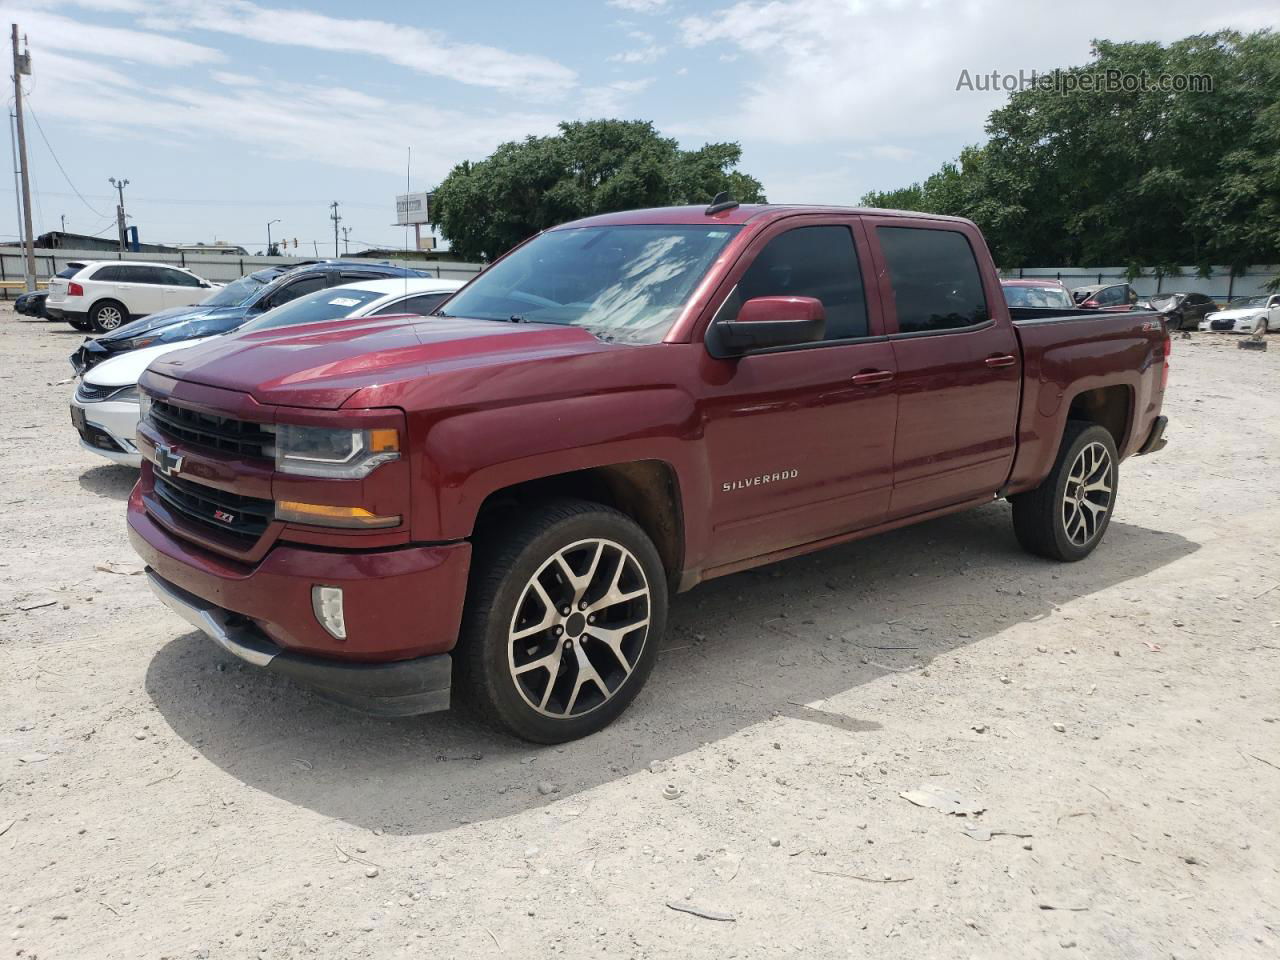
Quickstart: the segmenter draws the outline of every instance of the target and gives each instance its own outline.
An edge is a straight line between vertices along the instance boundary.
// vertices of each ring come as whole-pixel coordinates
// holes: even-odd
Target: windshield
[[[1234,300],[1227,304],[1227,308],[1232,310],[1262,307],[1266,307],[1268,298],[1264,296],[1257,296]]]
[[[505,321],[523,321],[583,326],[604,339],[643,343],[660,342],[697,284],[739,227],[720,225],[635,225],[573,228],[547,231],[493,266],[448,302],[443,315]]]
[[[1045,308],[1052,307],[1070,307],[1074,306],[1071,296],[1065,289],[1057,286],[1005,286],[1004,290],[1008,306]]]
[[[248,275],[229,283],[213,292],[200,303],[205,306],[239,306],[244,304],[268,282],[255,275]]]
[[[1163,293],[1152,295],[1149,299],[1151,303],[1180,302],[1185,295],[1181,294]]]
[[[336,287],[312,292],[268,311],[240,328],[244,332],[264,330],[329,320],[348,316],[364,305],[388,295],[380,292],[350,287]]]

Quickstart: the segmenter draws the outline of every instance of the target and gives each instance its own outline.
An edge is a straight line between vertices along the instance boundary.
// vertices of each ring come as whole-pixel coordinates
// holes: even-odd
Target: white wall
[[[1229,268],[1224,266],[1213,267],[1208,277],[1201,277],[1195,267],[1182,267],[1180,276],[1166,276],[1160,278],[1148,273],[1129,282],[1139,296],[1146,297],[1162,292],[1196,292],[1203,293],[1221,302],[1229,299],[1263,294],[1267,283],[1280,275],[1280,265],[1257,265],[1246,268],[1244,273],[1231,278]],[[1043,267],[1002,271],[1001,276],[1008,278],[1050,277],[1061,280],[1069,289],[1101,283],[1114,283],[1127,282],[1125,267]]]
[[[120,256],[110,252],[35,248],[36,268],[39,281],[46,281],[64,267],[68,261],[107,260],[119,259],[169,263],[184,266],[200,276],[214,282],[227,282],[271,265],[300,263],[310,257],[276,257],[223,255],[204,253],[192,254],[126,253]],[[392,264],[423,270],[437,277],[466,280],[481,271],[482,264],[391,259]],[[0,247],[0,280],[21,281],[24,275],[22,250],[17,247]],[[21,290],[6,290],[5,299],[12,299]]]

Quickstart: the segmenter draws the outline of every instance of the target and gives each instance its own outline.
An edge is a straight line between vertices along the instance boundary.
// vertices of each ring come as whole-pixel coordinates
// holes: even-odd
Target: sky
[[[924,178],[970,143],[982,143],[984,119],[1007,95],[956,88],[962,73],[1043,71],[1087,62],[1091,39],[1168,41],[1226,27],[1247,30],[1278,26],[1275,0],[1080,0],[1072,5],[1028,0],[560,0],[461,3],[309,0],[0,0],[3,19],[28,36],[34,75],[23,77],[35,231],[58,229],[114,237],[115,194],[107,178],[128,179],[125,205],[144,242],[234,242],[253,252],[264,249],[269,219],[274,237],[300,240],[299,253],[333,254],[329,204],[336,199],[351,248],[406,245],[405,229],[392,226],[396,193],[431,189],[461,160],[481,160],[502,142],[552,133],[560,120],[608,117],[649,120],[688,149],[718,139],[738,141],[743,149],[742,170],[762,180],[770,202],[855,203],[867,191],[899,187]],[[15,202],[0,198],[0,241],[18,237]]]

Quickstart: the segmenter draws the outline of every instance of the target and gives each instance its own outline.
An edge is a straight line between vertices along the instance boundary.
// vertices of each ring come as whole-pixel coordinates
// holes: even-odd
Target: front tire
[[[89,312],[88,316],[90,325],[93,330],[100,333],[114,331],[129,321],[129,313],[124,306],[117,301],[105,300],[94,305]]]
[[[558,743],[580,738],[604,728],[622,713],[638,693],[653,667],[665,626],[668,597],[665,571],[652,541],[634,521],[618,511],[584,500],[558,500],[533,509],[520,521],[478,536],[471,580],[455,664],[455,685],[465,704],[490,723],[524,739],[540,743]]]
[[[1020,544],[1030,553],[1064,562],[1078,561],[1089,555],[1101,540],[1110,521],[1117,490],[1118,456],[1113,438],[1105,427],[1082,421],[1068,421],[1056,460],[1048,476],[1035,490],[1012,497],[1014,531]]]

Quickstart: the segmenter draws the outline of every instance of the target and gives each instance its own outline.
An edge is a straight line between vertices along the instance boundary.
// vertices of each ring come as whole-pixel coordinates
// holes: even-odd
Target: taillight
[[[82,285],[74,282],[69,282],[67,288],[67,295],[72,296],[79,297],[84,295],[84,290]]]
[[[1170,359],[1172,348],[1172,341],[1166,332],[1164,341],[1163,352],[1164,359],[1162,375],[1162,391],[1167,385],[1170,369]]]

